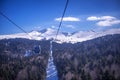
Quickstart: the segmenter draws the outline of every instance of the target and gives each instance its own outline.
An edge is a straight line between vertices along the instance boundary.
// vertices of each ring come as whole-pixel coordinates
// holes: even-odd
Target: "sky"
[[[63,21],[60,31],[65,32],[86,31],[91,31],[89,30],[98,31],[112,29],[116,28],[120,28],[120,0],[69,0],[69,1],[65,15],[63,19]],[[62,16],[63,12],[66,2],[66,0],[0,0],[0,11],[10,18],[13,21],[27,32],[29,32],[33,30],[39,30],[47,28],[50,28],[57,29]],[[0,35],[7,34],[21,33],[22,31],[12,24],[6,19],[2,16],[0,14]]]

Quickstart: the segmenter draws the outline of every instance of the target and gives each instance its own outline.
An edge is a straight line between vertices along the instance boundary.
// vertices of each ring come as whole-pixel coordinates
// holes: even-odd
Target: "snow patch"
[[[68,43],[75,43],[84,41],[92,39],[103,36],[108,35],[116,34],[120,34],[120,29],[112,29],[108,30],[99,32],[87,31],[81,31],[73,33],[72,34],[68,33],[60,32],[57,37],[56,42],[59,43],[67,42]],[[43,40],[43,39],[47,40],[54,39],[56,35],[57,31],[56,30],[51,28],[48,28],[44,31],[46,32],[34,31],[33,31],[27,34],[25,33],[21,33],[6,35],[0,35],[0,39],[4,39],[17,38],[23,38],[37,40]]]

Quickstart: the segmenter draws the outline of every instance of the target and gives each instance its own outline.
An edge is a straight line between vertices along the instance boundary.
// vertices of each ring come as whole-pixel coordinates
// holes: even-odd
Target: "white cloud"
[[[64,16],[63,21],[80,21],[80,19],[75,17],[65,17]],[[61,18],[56,18],[55,21],[61,21]]]
[[[42,27],[40,26],[38,26],[33,28],[38,29]]]
[[[66,25],[65,27],[74,29],[76,28],[72,25]]]
[[[115,17],[111,16],[103,16],[99,18],[101,19],[99,20],[110,20],[117,19]]]
[[[104,20],[112,20],[117,18],[110,16],[103,16],[99,17],[93,16],[91,16],[86,19],[90,21],[91,21]]]
[[[111,26],[116,24],[120,24],[120,20],[103,20],[105,21],[100,21],[96,23],[98,26]]]
[[[91,16],[86,19],[89,21],[99,21],[95,24],[98,26],[111,26],[116,24],[120,24],[120,20],[119,20],[116,18],[112,16],[101,16],[99,17],[95,16]]]
[[[39,26],[37,26],[32,29],[34,30],[39,30],[43,27]]]
[[[90,21],[100,20],[101,19],[95,16],[91,16],[86,19]]]
[[[52,25],[51,28],[55,29],[55,27],[56,26]]]

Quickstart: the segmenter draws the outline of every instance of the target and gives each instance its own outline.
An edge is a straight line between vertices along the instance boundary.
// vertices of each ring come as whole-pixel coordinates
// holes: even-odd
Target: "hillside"
[[[53,42],[53,55],[54,61],[58,74],[58,76],[59,80],[120,80],[120,35],[118,34],[113,34],[115,35],[110,35],[104,36],[90,40],[82,42],[74,43],[76,44],[68,43],[64,43],[60,44]],[[17,39],[4,39],[0,40],[0,80],[45,80],[46,78],[46,67],[47,67],[50,49],[50,41],[43,40],[39,41],[26,39],[15,38]],[[35,46],[41,46],[41,51],[37,49],[39,48]],[[26,55],[27,53],[27,57]]]
[[[73,44],[66,44],[68,43],[62,44],[55,44],[54,42],[54,52],[53,50],[54,56],[54,61],[58,71],[58,74],[59,80],[120,80],[120,35],[106,35],[108,36],[101,37],[91,40],[79,43]]]
[[[0,40],[0,80],[45,80],[46,78],[46,69],[48,61],[49,45],[49,41],[39,41],[24,39],[3,39],[5,40]],[[42,49],[41,53],[36,53],[36,47],[33,46],[37,46],[35,45],[40,45],[41,47],[41,51]],[[30,55],[26,56],[25,57],[26,52],[28,53],[29,51]]]

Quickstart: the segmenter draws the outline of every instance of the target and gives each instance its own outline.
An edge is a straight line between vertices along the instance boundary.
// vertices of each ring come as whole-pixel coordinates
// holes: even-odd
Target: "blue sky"
[[[87,31],[92,30],[96,31],[109,29],[114,28],[120,28],[120,0],[69,0],[69,3],[66,11],[65,16],[63,20],[63,24],[62,25],[60,31],[70,32],[79,31]],[[17,24],[23,28],[24,30],[28,32],[32,30],[40,30],[46,28],[53,28],[57,29],[59,24],[59,21],[61,18],[66,1],[67,0],[0,0],[0,11],[2,12],[15,22]],[[22,31],[12,24],[10,22],[0,15],[0,34],[9,34],[18,33],[22,32]]]

